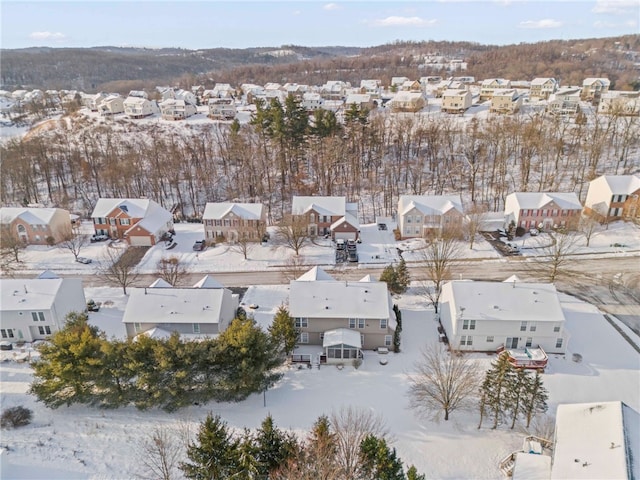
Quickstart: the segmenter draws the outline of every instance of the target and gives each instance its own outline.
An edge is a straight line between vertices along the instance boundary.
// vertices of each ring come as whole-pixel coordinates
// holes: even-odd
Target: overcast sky
[[[639,33],[640,0],[489,0],[463,1],[459,0],[385,1],[219,1],[182,2],[174,1],[114,1],[102,2],[87,0],[71,2],[51,1],[12,1],[2,0],[0,4],[2,48],[18,48],[34,46],[67,47],[115,46],[204,48],[225,47],[235,48],[256,47],[275,47],[287,44],[310,46],[336,45],[366,47],[402,40],[426,41],[431,40],[466,41],[499,45],[557,39],[604,37]]]

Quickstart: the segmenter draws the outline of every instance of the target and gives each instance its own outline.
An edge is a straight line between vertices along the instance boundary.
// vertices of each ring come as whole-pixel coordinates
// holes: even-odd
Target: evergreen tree
[[[393,339],[394,352],[399,354],[400,350],[401,343],[402,321],[402,315],[400,310],[397,304],[393,304],[393,309],[396,319],[396,328],[394,332]]]
[[[296,445],[295,438],[286,434],[274,426],[273,419],[269,414],[263,421],[254,438],[254,443],[256,450],[256,459],[258,463],[260,475],[267,476],[273,471],[285,465],[288,460],[293,457],[296,451]]]
[[[233,438],[232,434],[228,431],[226,423],[222,421],[218,415],[214,416],[210,413],[201,424],[197,435],[196,442],[189,444],[187,448],[187,456],[191,462],[183,462],[180,467],[186,478],[192,480],[227,480],[239,470],[239,442]]]
[[[259,451],[249,431],[245,430],[243,438],[239,445],[238,452],[238,470],[233,479],[252,480],[267,477],[261,473],[260,464],[257,455]]]
[[[384,439],[377,438],[373,435],[368,435],[362,442],[360,446],[361,476],[364,478],[374,480],[405,480],[405,476],[403,471],[402,462],[397,456],[395,449],[390,449]]]
[[[509,410],[509,399],[508,395],[509,387],[513,384],[514,368],[508,360],[508,353],[502,352],[496,361],[492,362],[492,368],[486,372],[485,378],[481,387],[481,396],[482,394],[481,407],[483,412],[487,411],[493,420],[493,428],[495,429],[503,418],[505,413]]]
[[[515,369],[515,374],[513,378],[513,384],[508,387],[507,394],[508,407],[512,418],[511,429],[515,428],[515,424],[523,409],[523,402],[526,392],[527,386],[530,380],[529,376],[524,369],[520,368],[521,369]]]
[[[380,276],[379,281],[387,283],[388,290],[392,293],[398,293],[399,288],[396,270],[393,265],[387,265],[383,270]]]
[[[131,401],[131,397],[134,390],[134,381],[136,374],[127,360],[129,351],[131,347],[131,340],[125,341],[107,341],[101,342],[102,365],[95,379],[96,389],[95,394],[101,407],[108,408],[117,408],[129,405]]]
[[[407,472],[407,480],[426,480],[426,476],[423,474],[418,474],[416,467],[412,465]]]
[[[273,321],[268,330],[273,340],[279,347],[281,349],[285,356],[289,356],[295,348],[298,336],[298,332],[295,326],[294,319],[290,316],[289,312],[283,304],[278,309],[274,317]]]
[[[548,407],[547,403],[548,397],[548,393],[543,384],[540,371],[536,370],[535,376],[529,381],[525,388],[525,398],[523,408],[523,412],[527,420],[526,427],[529,427],[532,420],[536,413],[543,413],[547,411]]]
[[[402,257],[396,268],[396,281],[399,291],[398,293],[402,293],[406,292],[409,286],[410,282],[410,275],[405,261]]]

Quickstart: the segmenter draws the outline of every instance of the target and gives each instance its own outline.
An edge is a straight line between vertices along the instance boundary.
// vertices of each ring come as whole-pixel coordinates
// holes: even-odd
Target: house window
[[[298,328],[307,328],[308,326],[308,318],[302,317],[296,317],[294,323],[295,321],[295,327]]]
[[[385,319],[380,319],[380,329],[386,329],[388,325],[388,321],[385,317]]]
[[[42,312],[31,312],[32,317],[33,321],[45,321],[44,313]]]
[[[412,223],[412,217],[411,215],[407,215],[407,223]]]
[[[531,347],[532,345],[532,337],[527,337],[526,340],[526,342],[525,346],[527,347]]]
[[[494,341],[494,336],[487,336],[486,341],[486,343],[493,343]]]
[[[110,226],[111,225],[116,225],[116,219],[114,218],[113,218],[109,219]]]
[[[526,331],[527,327],[527,322],[525,321],[526,322],[521,322],[520,332],[521,331]]]
[[[561,338],[557,338],[556,343],[556,348],[561,348],[563,344],[563,339]]]
[[[556,325],[555,327],[554,325],[553,332],[556,333],[560,332],[560,328],[562,328],[558,325]]]
[[[476,320],[463,320],[463,330],[475,330],[476,322]]]
[[[14,338],[14,334],[12,329],[1,329],[0,332],[2,338]]]
[[[416,218],[416,223],[421,223],[422,221],[422,220],[421,216],[417,215]]]
[[[462,346],[466,345],[469,346],[473,345],[473,337],[471,336],[461,336],[460,345]]]
[[[142,329],[141,323],[135,322],[134,323],[134,331],[135,333],[139,333],[143,330]]]
[[[130,219],[126,218],[121,218],[120,221],[120,225],[126,226],[130,225]]]
[[[392,344],[392,336],[390,335],[385,335],[384,345],[387,346],[391,346]]]
[[[38,329],[40,334],[43,335],[50,335],[51,333],[50,327],[48,326],[39,326]]]
[[[355,328],[361,329],[365,328],[365,319],[354,318],[350,318],[349,321],[349,328],[352,329],[357,329]]]
[[[299,343],[304,344],[310,343],[309,342],[309,336],[308,332],[301,332],[299,336]]]
[[[192,325],[193,333],[196,334],[200,334],[200,324],[198,323],[193,323]]]

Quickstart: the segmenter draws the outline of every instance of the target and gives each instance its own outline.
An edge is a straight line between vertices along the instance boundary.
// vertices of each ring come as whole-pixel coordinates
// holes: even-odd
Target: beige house
[[[546,109],[550,113],[554,115],[576,115],[580,106],[580,101],[581,89],[578,87],[566,87],[560,89],[555,93],[550,95]]]
[[[375,106],[373,97],[370,94],[352,93],[347,95],[345,102],[345,109],[347,110],[354,104],[361,109],[372,110]]]
[[[482,80],[479,100],[482,101],[488,100],[492,98],[495,91],[497,90],[510,89],[511,87],[511,81],[506,79],[498,78],[494,78],[490,79]]]
[[[401,91],[394,95],[394,96],[388,103],[392,112],[417,112],[423,109],[427,103],[422,92]]]
[[[640,116],[640,92],[636,91],[608,91],[602,94],[598,106],[598,113],[608,115],[631,116]]]
[[[585,213],[590,214],[594,214],[602,221],[607,221],[621,219],[629,219],[640,218],[640,175],[604,175],[595,179],[590,182],[585,203]]]
[[[398,222],[398,228],[402,238],[420,238],[435,234],[439,234],[444,231],[459,232],[463,222],[464,214],[460,195],[403,195],[399,197],[397,214]]]
[[[216,120],[233,120],[236,116],[237,111],[234,99],[230,97],[224,98],[213,98],[209,99],[208,104],[209,113],[208,114],[209,118]]]
[[[583,82],[581,95],[583,100],[590,101],[595,99],[596,100],[600,98],[602,94],[606,93],[609,89],[610,85],[609,79],[605,78],[586,78]]]
[[[168,120],[180,120],[188,118],[197,113],[197,107],[193,104],[188,103],[183,100],[170,98],[163,101],[159,105],[163,119]]]
[[[393,347],[393,335],[397,325],[391,297],[385,282],[371,281],[368,276],[359,281],[337,281],[317,266],[295,280],[290,282],[289,311],[299,332],[298,345],[312,345],[323,346],[325,362],[341,362],[359,358],[362,349],[373,349],[379,347]]]
[[[218,238],[223,238],[227,241],[233,242],[242,238],[257,242],[261,240],[266,230],[266,211],[262,203],[237,203],[223,202],[221,203],[207,203],[203,215],[203,221],[205,233],[205,238],[208,243],[214,242]]]
[[[149,99],[137,96],[128,96],[123,102],[124,113],[130,118],[137,119],[148,117],[159,111],[158,107],[155,101],[147,100]]]
[[[465,89],[447,89],[442,94],[442,98],[441,111],[445,113],[463,113],[472,106],[472,96],[471,92]]]
[[[422,86],[419,81],[415,80],[408,80],[404,82],[400,86],[399,90],[404,91],[418,92],[422,91]]]
[[[562,227],[573,230],[577,227],[583,208],[575,192],[518,192],[507,195],[505,202],[505,226],[514,224],[527,230],[533,228],[544,230],[549,230],[553,228]]]
[[[491,102],[490,112],[495,113],[512,114],[517,112],[520,110],[522,103],[522,97],[518,95],[517,90],[513,89],[495,90]]]
[[[547,100],[551,94],[555,93],[558,87],[557,81],[553,78],[542,77],[544,78],[536,78],[531,81],[530,88],[529,99],[533,101]]]
[[[8,229],[17,238],[25,244],[40,245],[56,244],[62,241],[67,233],[71,231],[71,219],[68,211],[60,208],[13,207],[2,207],[0,210],[0,225],[4,228]]]

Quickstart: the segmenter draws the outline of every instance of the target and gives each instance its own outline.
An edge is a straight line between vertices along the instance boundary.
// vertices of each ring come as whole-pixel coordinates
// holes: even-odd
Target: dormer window
[[[121,205],[119,208],[124,212],[128,213],[128,207],[125,205]]]

